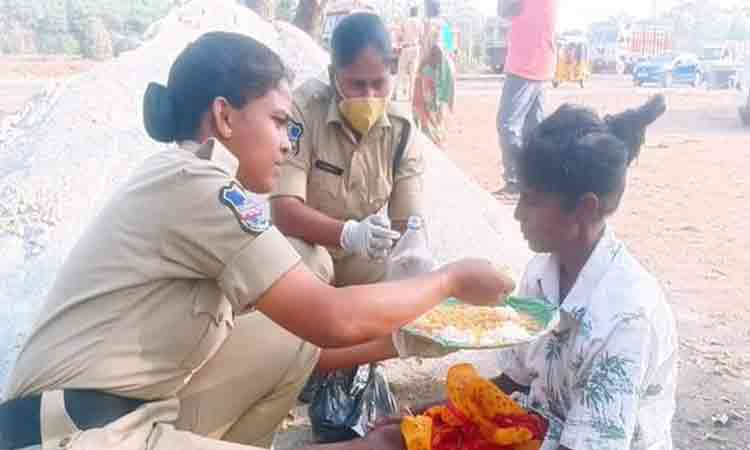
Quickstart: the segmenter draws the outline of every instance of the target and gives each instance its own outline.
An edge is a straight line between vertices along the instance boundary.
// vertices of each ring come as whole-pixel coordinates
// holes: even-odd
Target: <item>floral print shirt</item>
[[[560,305],[561,321],[554,331],[529,344],[498,352],[499,367],[515,382],[531,387],[529,394],[523,401],[527,407],[540,413],[549,420],[550,426],[542,450],[557,450],[560,445],[573,450],[672,450],[671,423],[675,409],[678,344],[674,318],[657,280],[646,271],[608,228],[598,243],[567,296],[561,300],[559,293],[559,265],[554,255],[540,254],[530,261],[519,287],[518,296],[541,297]]]

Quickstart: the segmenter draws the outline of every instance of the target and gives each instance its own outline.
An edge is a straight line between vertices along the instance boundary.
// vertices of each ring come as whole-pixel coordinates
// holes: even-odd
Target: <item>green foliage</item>
[[[77,55],[81,53],[81,45],[77,37],[69,33],[57,34],[59,35],[47,34],[38,34],[38,49],[40,53],[51,54],[58,54],[60,53],[73,55]]]
[[[285,21],[292,22],[294,18],[295,11],[299,2],[298,0],[279,0],[277,3],[274,17],[279,20],[283,20]]]
[[[100,50],[113,44],[102,42],[103,37],[114,34],[137,37],[146,30],[149,25],[165,15],[174,4],[175,0],[0,0],[0,25],[5,29],[33,30],[37,50],[46,53],[66,53],[77,54],[82,52],[90,53],[95,46]],[[11,49],[15,48],[28,50],[26,46],[10,42],[2,44],[4,48]]]
[[[687,51],[700,52],[704,46],[719,44],[728,39],[750,39],[750,31],[747,24],[747,18],[737,10],[729,9],[722,9],[720,4],[716,0],[696,1],[681,0],[673,8],[662,16],[663,20],[673,26],[675,42],[678,49]]]
[[[741,14],[737,14],[734,18],[728,33],[728,39],[735,40],[750,40],[750,22],[747,17],[746,17]]]

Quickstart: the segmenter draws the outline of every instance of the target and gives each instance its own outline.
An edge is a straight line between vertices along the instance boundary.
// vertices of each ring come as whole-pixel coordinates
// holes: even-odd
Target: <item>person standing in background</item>
[[[557,0],[498,0],[498,15],[511,20],[508,55],[505,64],[506,79],[504,83],[496,121],[503,161],[505,186],[495,194],[514,194],[518,192],[516,167],[520,154],[524,136],[543,120],[544,83],[552,78],[555,66],[555,32],[557,17]]]
[[[413,112],[414,120],[425,135],[440,148],[444,147],[447,137],[447,117],[453,111],[455,96],[455,68],[450,57],[441,45],[435,44],[421,65],[415,85],[415,91],[413,103]]]
[[[396,100],[410,101],[413,97],[415,80],[421,57],[421,34],[422,28],[418,16],[418,7],[414,6],[410,8],[409,17],[405,19],[402,25],[400,34],[401,40],[401,52],[399,56],[398,67],[397,95]]]

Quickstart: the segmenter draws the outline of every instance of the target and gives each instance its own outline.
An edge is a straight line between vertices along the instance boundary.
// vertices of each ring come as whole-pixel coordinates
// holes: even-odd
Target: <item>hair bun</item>
[[[177,128],[175,105],[167,86],[152,82],[148,84],[144,95],[143,104],[143,118],[145,128],[150,137],[157,141],[167,143],[175,141]]]
[[[647,102],[636,110],[644,128],[657,120],[666,110],[666,102],[663,94],[657,94],[649,99]]]
[[[645,140],[645,134],[646,128],[658,119],[666,110],[666,104],[664,95],[658,94],[651,98],[644,104],[638,108],[626,110],[618,114],[606,116],[604,120],[610,132],[626,144],[628,151],[628,160],[631,161],[637,157]]]

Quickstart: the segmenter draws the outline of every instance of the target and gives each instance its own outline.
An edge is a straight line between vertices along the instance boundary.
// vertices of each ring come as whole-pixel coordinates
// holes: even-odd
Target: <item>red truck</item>
[[[666,54],[674,49],[674,43],[672,30],[668,27],[650,23],[637,23],[630,26],[628,30],[623,34],[623,44],[624,49],[623,53],[624,73],[630,73],[635,66],[643,60]]]

